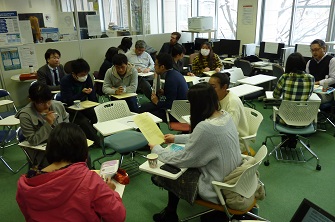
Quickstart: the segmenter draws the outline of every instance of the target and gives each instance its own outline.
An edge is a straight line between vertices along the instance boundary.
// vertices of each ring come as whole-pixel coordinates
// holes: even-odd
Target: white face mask
[[[201,49],[201,54],[204,56],[208,56],[210,52],[210,49]]]
[[[87,78],[88,75],[81,77],[77,77],[77,80],[80,82],[85,82]]]

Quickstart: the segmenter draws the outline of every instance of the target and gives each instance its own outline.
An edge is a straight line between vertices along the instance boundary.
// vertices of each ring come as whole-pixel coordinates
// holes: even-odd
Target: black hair
[[[156,56],[156,59],[158,63],[158,65],[164,65],[166,70],[174,68],[173,67],[173,59],[171,55],[166,53],[161,53]]]
[[[190,116],[191,124],[191,131],[193,131],[197,124],[202,121],[210,117],[214,112],[219,110],[219,103],[217,94],[215,90],[209,83],[205,82],[204,82],[192,86],[189,90],[187,96],[190,103],[190,110],[191,118]]]
[[[304,73],[304,72],[306,68],[306,63],[303,57],[300,53],[296,52],[289,55],[287,59],[285,69],[285,73]]]
[[[126,56],[123,54],[116,54],[113,58],[113,65],[117,65],[121,66],[122,64],[126,64],[126,65],[128,64],[128,60]]]
[[[74,74],[78,75],[76,74],[83,72],[88,72],[90,71],[90,67],[88,63],[83,59],[81,58],[77,58],[79,59],[73,60],[71,62],[71,70]]]
[[[52,100],[53,97],[50,89],[49,86],[44,83],[42,83],[38,81],[32,83],[29,89],[29,97],[31,101],[38,103],[43,103]]]
[[[208,63],[208,67],[212,67],[213,66],[214,56],[214,55],[211,44],[208,42],[203,42],[201,45],[201,49],[205,44],[209,49],[210,50],[209,54],[206,59]],[[199,61],[201,62],[203,61],[203,57],[204,57],[201,53],[200,51],[199,56]]]
[[[220,86],[221,89],[224,85],[227,85],[227,89],[229,87],[230,83],[230,73],[226,72],[220,73],[222,72],[219,72],[214,74],[210,77],[213,78],[217,78],[219,82]]]
[[[172,47],[171,53],[172,57],[174,57],[181,54],[185,54],[186,50],[185,50],[184,46],[178,43],[176,44]]]
[[[50,164],[55,162],[66,161],[73,163],[86,161],[88,154],[88,149],[86,137],[82,129],[77,125],[73,123],[68,123],[62,122],[55,127],[51,132],[48,138],[47,142],[46,151],[46,155],[45,153],[47,159]]]
[[[172,32],[171,35],[176,35],[176,40],[178,41],[180,39],[181,35],[179,32]]]
[[[118,55],[118,48],[114,47],[110,47],[106,52],[105,57],[106,60],[112,63],[113,63],[113,59],[112,59],[117,53]]]
[[[320,47],[326,47],[326,43],[322,40],[320,39],[316,39],[312,41],[310,45],[311,46],[313,44],[319,44]]]
[[[123,37],[121,41],[121,44],[117,47],[120,49],[122,49],[125,53],[131,48],[133,43],[132,42],[132,38],[130,37]]]
[[[60,58],[61,56],[61,54],[59,50],[55,49],[53,49],[49,48],[45,53],[45,57],[46,63],[48,63],[48,59],[50,59],[51,55],[58,54]]]

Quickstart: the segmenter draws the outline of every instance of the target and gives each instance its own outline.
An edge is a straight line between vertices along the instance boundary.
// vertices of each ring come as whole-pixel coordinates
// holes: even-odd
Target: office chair
[[[252,109],[248,107],[244,107],[244,111],[246,115],[248,123],[249,129],[249,135],[247,136],[241,137],[241,138],[243,141],[246,149],[248,153],[248,155],[252,155],[249,145],[249,143],[250,141],[255,142],[255,141],[257,134],[258,129],[263,119],[263,117],[261,113],[256,110]]]
[[[133,162],[135,162],[133,158],[135,151],[144,147],[148,144],[148,143],[143,134],[134,130],[129,130],[116,133],[105,138],[103,138],[102,145],[102,150],[103,156],[100,157],[94,160],[92,165],[94,169],[95,163],[96,162],[105,157],[114,155],[116,153],[120,153],[119,168],[122,165],[124,156],[128,154],[131,154],[133,160],[131,164],[134,165]],[[124,117],[134,115],[131,113],[125,100],[118,100],[104,103],[99,105],[94,108],[97,118],[98,122],[103,122]],[[108,155],[106,152],[106,148],[112,148],[114,151]],[[136,167],[137,172],[138,170],[138,165],[139,164],[135,163]]]
[[[273,154],[275,154],[275,158],[280,161],[302,162],[306,162],[314,157],[317,161],[316,170],[321,170],[321,166],[319,164],[319,159],[310,146],[309,139],[308,139],[300,135],[306,135],[314,133],[316,130],[316,121],[319,107],[321,101],[293,101],[283,100],[279,108],[273,106],[273,116],[274,130],[280,133],[279,134],[266,137],[263,143],[265,146],[269,139],[274,148],[268,155],[267,160],[263,163],[267,166],[269,166],[269,157]],[[282,140],[279,144],[275,145],[273,138],[277,137],[281,138]],[[307,159],[304,154],[303,149],[307,150],[311,155],[311,157]],[[297,144],[302,144],[298,148]]]
[[[234,61],[234,65],[238,68],[241,68],[243,72],[244,76],[249,77],[247,76],[252,76],[256,74],[250,62],[246,60],[241,59],[237,59]],[[252,100],[257,99],[262,96],[264,95],[264,93],[263,91],[264,90],[249,94],[243,97],[243,103],[251,108],[255,109],[256,107],[256,106],[253,102],[252,104]]]
[[[218,204],[207,201],[200,199],[195,200],[195,204],[196,204],[210,208],[210,210],[191,216],[179,221],[185,222],[215,210],[221,211],[225,213],[231,222],[234,215],[243,215],[245,214],[253,218],[258,220],[267,221],[267,220],[251,212],[250,212],[256,205],[257,201],[254,195],[258,188],[259,184],[263,184],[259,180],[256,174],[258,168],[263,160],[267,154],[267,148],[263,145],[256,154],[255,157],[246,157],[250,160],[251,165],[244,170],[244,171],[239,167],[230,174],[225,178],[235,174],[238,170],[243,171],[240,175],[236,180],[235,184],[230,184],[220,181],[212,181],[212,184],[217,195],[220,203]],[[244,210],[238,210],[230,208],[227,204],[228,204],[226,196],[223,195],[228,192],[237,194],[235,195],[240,195],[245,198],[251,198],[248,200],[252,203]],[[241,155],[245,158],[246,156]],[[225,221],[223,217],[223,221]]]
[[[182,131],[180,132],[188,133],[190,130],[190,125],[181,117],[183,116],[190,115],[190,105],[188,100],[174,100],[172,104],[172,105],[171,109],[167,109],[166,112],[167,123],[169,130]],[[176,122],[170,121],[170,113],[171,115],[171,116],[175,118],[178,122]]]
[[[243,72],[241,68],[231,68],[233,69],[229,69],[228,71],[230,74],[230,83],[229,87],[233,87],[239,85],[238,80],[246,78],[243,73]]]

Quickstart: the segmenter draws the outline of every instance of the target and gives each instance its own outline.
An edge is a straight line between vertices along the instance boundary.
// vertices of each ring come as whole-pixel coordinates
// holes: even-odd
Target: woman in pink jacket
[[[85,162],[88,155],[88,149],[85,135],[79,126],[72,123],[61,123],[54,128],[51,133],[47,142],[46,153],[46,157],[50,165],[39,171],[29,171],[28,174],[21,176],[18,182],[18,187],[16,199],[21,210],[25,217],[26,221],[81,221],[100,222],[101,218],[105,222],[111,221],[120,222],[125,220],[126,210],[118,193],[114,191],[115,185],[109,180],[105,181],[96,173],[88,169]]]

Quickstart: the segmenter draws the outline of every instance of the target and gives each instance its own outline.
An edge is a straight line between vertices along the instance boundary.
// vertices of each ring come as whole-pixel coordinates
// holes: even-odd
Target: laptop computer
[[[335,217],[308,200],[304,198],[299,207],[298,208],[290,221],[293,222],[333,222],[335,221]]]

